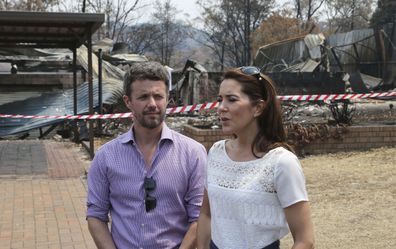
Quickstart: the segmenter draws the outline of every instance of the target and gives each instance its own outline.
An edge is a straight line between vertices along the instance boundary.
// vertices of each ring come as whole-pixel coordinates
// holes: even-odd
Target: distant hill
[[[209,66],[212,62],[212,52],[209,48],[204,45],[205,40],[205,36],[203,31],[190,26],[185,25],[181,24],[176,24],[183,34],[185,34],[185,38],[178,44],[177,44],[174,55],[172,58],[172,65],[169,65],[177,70],[183,68],[185,63],[187,59],[191,59],[196,61],[203,66],[208,70],[211,70],[205,67],[205,65]],[[154,58],[155,54],[152,48],[146,48],[143,53],[147,58]],[[132,33],[136,31],[133,31],[139,28],[139,27],[135,26],[125,30]],[[140,27],[141,28],[145,26],[148,27],[153,24],[139,24]],[[149,37],[145,39],[150,39]]]

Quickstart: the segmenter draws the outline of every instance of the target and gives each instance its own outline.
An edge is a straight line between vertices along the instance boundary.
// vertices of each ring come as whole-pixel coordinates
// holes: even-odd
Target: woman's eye
[[[222,98],[221,97],[217,97],[217,102],[222,102]]]

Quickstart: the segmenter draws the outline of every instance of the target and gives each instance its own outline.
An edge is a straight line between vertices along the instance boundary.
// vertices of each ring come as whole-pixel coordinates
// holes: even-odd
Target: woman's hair
[[[249,74],[244,72],[244,68],[255,69],[254,67],[243,67],[226,71],[222,79],[233,79],[240,83],[242,92],[248,95],[252,105],[256,105],[261,100],[265,101],[265,106],[260,116],[257,117],[258,128],[258,132],[252,144],[252,151],[254,156],[258,157],[255,152],[255,148],[259,152],[266,152],[274,148],[282,146],[291,151],[294,152],[291,146],[286,141],[286,133],[283,125],[282,116],[282,110],[279,99],[278,100],[274,83],[268,76],[263,74],[257,69],[256,73]]]
[[[169,74],[167,70],[160,63],[151,61],[149,62],[137,62],[131,65],[130,70],[126,74],[124,78],[124,95],[130,96],[132,89],[132,84],[137,80],[155,80],[155,81],[159,80],[165,82],[167,93],[169,88]]]

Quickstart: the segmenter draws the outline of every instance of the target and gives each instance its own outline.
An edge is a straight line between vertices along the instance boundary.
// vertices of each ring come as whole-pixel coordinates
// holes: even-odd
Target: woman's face
[[[256,133],[258,128],[257,127],[256,117],[261,113],[257,105],[253,106],[249,98],[246,94],[241,91],[242,88],[241,83],[233,79],[226,79],[222,81],[220,86],[218,98],[219,105],[218,110],[219,118],[222,125],[222,129],[225,134],[234,134],[236,135],[248,132],[248,133],[252,132]]]

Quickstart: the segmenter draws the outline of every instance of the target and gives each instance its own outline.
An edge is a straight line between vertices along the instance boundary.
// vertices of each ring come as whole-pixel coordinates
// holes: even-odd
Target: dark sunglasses
[[[149,193],[155,190],[156,188],[156,184],[155,180],[151,177],[152,178],[145,177],[144,182],[144,187],[146,194],[145,198],[145,202],[146,212],[148,212],[156,208],[157,201],[155,197],[149,195]]]

